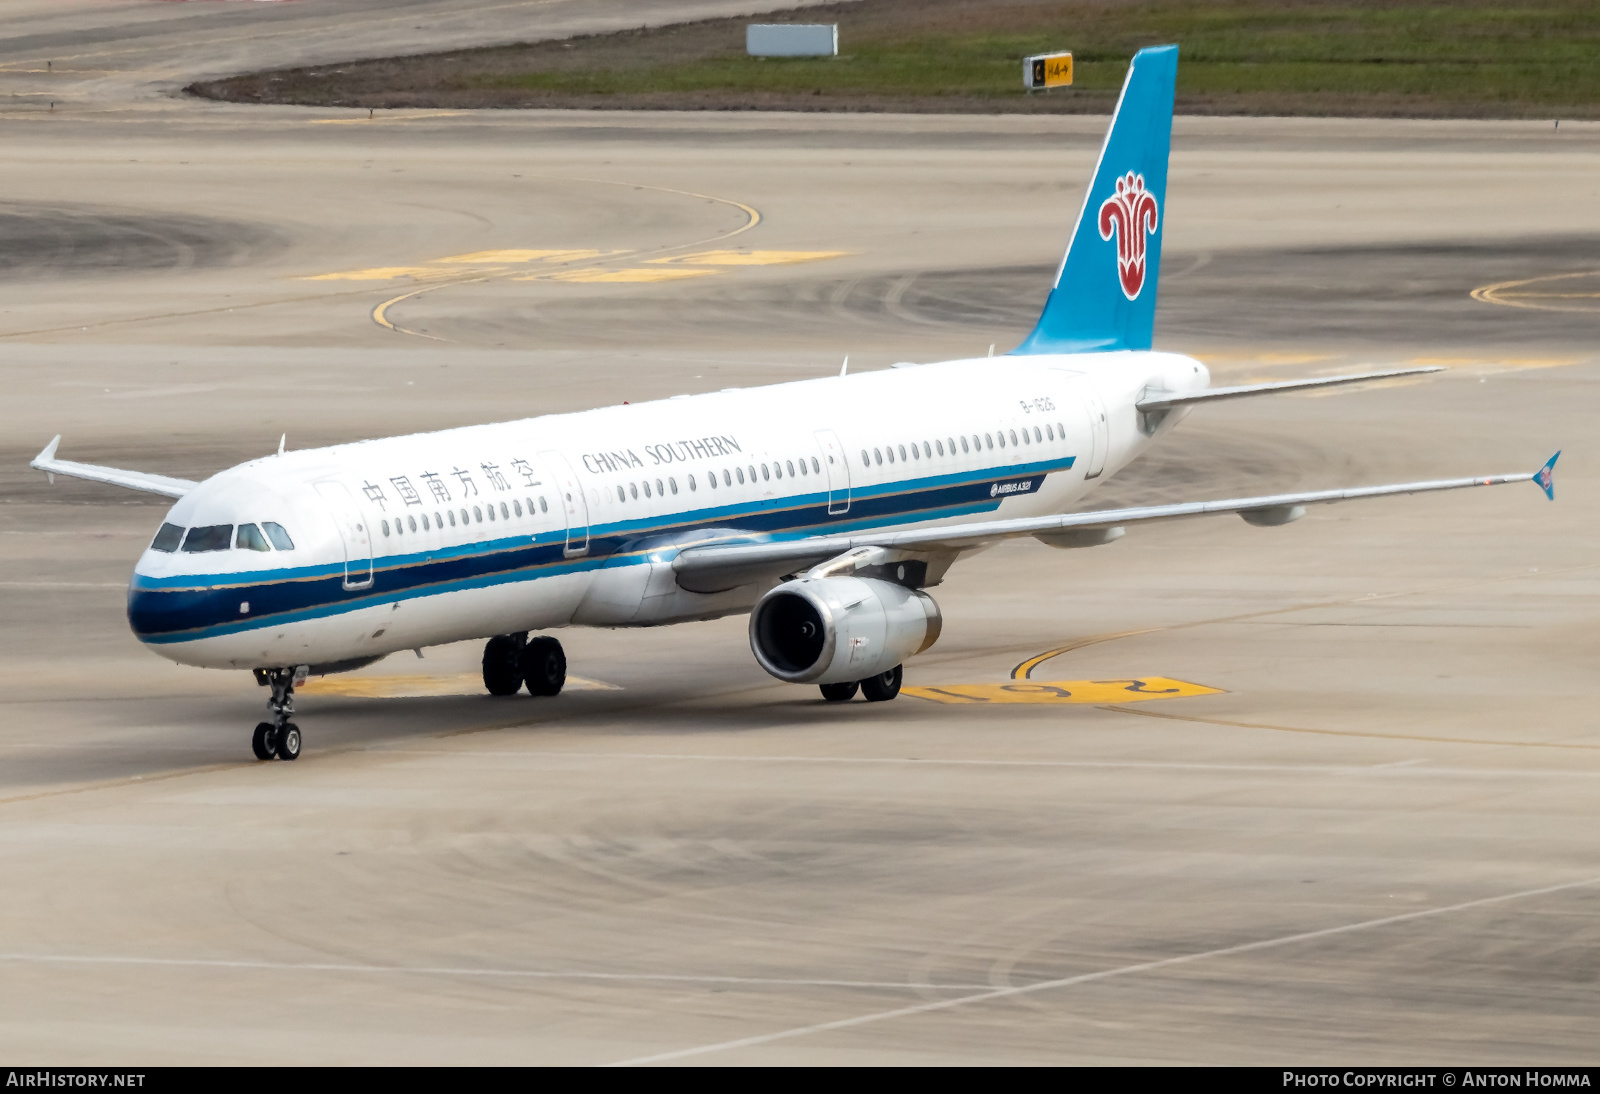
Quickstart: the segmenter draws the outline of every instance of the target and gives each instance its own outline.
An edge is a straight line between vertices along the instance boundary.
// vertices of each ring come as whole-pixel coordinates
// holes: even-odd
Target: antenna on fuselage
[[[277,455],[281,457],[284,454],[286,441],[286,432],[280,436],[280,443],[277,450]]]
[[[839,374],[840,378],[846,376],[849,362],[849,357],[847,354],[844,358]]]

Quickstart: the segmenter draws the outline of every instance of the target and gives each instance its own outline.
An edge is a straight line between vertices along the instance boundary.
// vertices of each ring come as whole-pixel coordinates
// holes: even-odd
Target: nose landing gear
[[[294,688],[304,683],[309,673],[309,666],[302,665],[291,668],[255,670],[258,682],[271,688],[271,695],[267,704],[273,720],[258,723],[252,737],[252,748],[257,760],[271,760],[274,756],[285,761],[297,759],[301,751],[302,738],[300,728],[289,720],[294,713],[293,694]]]

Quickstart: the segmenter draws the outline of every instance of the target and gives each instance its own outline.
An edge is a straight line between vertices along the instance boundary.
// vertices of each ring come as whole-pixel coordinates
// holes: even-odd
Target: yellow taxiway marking
[[[353,270],[306,276],[298,279],[305,280],[385,281],[408,277],[413,278],[425,278],[431,276],[445,276],[455,272],[431,266],[397,266]]]
[[[520,281],[535,280],[548,280],[575,283],[644,283],[676,280],[714,274],[714,270],[706,269],[637,268],[611,269],[578,269],[548,274],[523,276],[511,279]]]
[[[946,704],[1040,704],[1073,703],[1096,704],[1121,703],[1223,693],[1221,689],[1163,677],[1130,679],[1041,682],[1023,681],[1005,684],[976,684],[905,687],[901,693]]]
[[[332,280],[377,281],[402,279],[458,278],[464,274],[462,267],[481,267],[483,272],[501,272],[506,266],[526,264],[539,261],[551,262],[585,260],[601,257],[611,252],[589,249],[506,249],[476,252],[434,259],[422,265],[379,267],[335,272],[301,277],[301,280]]]
[[[304,694],[365,698],[403,698],[486,694],[480,674],[475,673],[439,675],[408,675],[322,678],[307,682],[297,690]],[[568,676],[563,690],[582,691],[604,691],[621,690],[617,685],[575,676]]]
[[[754,229],[762,222],[762,214],[753,206],[731,199],[695,192],[608,180],[579,177],[567,180],[599,185],[622,186],[699,199],[735,208],[746,214],[746,222],[733,230],[719,233],[713,236],[680,244],[629,252],[609,252],[613,255],[632,254],[636,261],[649,261],[645,256],[721,243]],[[370,314],[376,324],[395,333],[411,335],[437,341],[449,340],[405,327],[389,318],[391,308],[406,301],[445,287],[483,282],[506,276],[504,269],[485,271],[465,270],[469,276],[437,280],[380,302]],[[523,275],[515,280],[544,280],[536,275]]]
[[[1562,291],[1586,286],[1569,284],[1576,279],[1600,278],[1600,269],[1501,282],[1475,288],[1470,293],[1471,298],[1480,302],[1527,309],[1566,312],[1587,312],[1600,311],[1600,291]],[[1557,282],[1568,282],[1556,287]]]
[[[473,252],[434,260],[435,264],[446,265],[487,265],[520,264],[543,260],[566,259],[570,260],[594,258],[606,253],[596,249],[504,249]]]
[[[793,264],[816,261],[848,256],[854,252],[830,251],[789,251],[767,250],[745,251],[718,250],[649,260],[653,263],[698,266],[730,267]]]

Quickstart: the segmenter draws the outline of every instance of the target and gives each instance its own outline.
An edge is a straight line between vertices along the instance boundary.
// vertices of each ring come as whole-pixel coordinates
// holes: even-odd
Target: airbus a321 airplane
[[[1430,371],[1424,368],[1215,389],[1199,361],[1151,349],[1178,49],[1146,48],[1133,59],[1082,210],[1036,329],[1010,354],[797,382],[291,452],[250,461],[200,482],[58,460],[55,438],[32,468],[178,498],[135,568],[127,600],[131,630],[154,651],[184,665],[251,670],[271,691],[271,718],[254,729],[255,756],[295,760],[301,749],[292,693],[308,676],[359,668],[397,651],[484,637],[483,684],[494,695],[559,693],[567,667],[559,641],[529,633],[564,626],[653,626],[749,612],[749,646],[762,669],[784,682],[819,685],[826,700],[892,700],[900,689],[903,662],[939,638],[941,613],[928,592],[957,560],[1014,536],[1068,549],[1108,543],[1141,523],[1234,512],[1253,525],[1286,525],[1313,504],[1534,480],[1551,496],[1554,457],[1537,472],[1062,514],[1175,425],[1197,403]]]

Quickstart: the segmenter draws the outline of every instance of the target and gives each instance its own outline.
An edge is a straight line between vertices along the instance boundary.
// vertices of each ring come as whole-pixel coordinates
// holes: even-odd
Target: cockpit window
[[[264,536],[255,524],[251,523],[238,526],[235,542],[236,548],[266,552],[270,549]]]
[[[273,547],[280,551],[294,550],[294,545],[287,531],[278,523],[263,521],[261,526]]]
[[[163,523],[151,544],[151,549],[167,553],[176,552],[182,540],[185,528],[168,523]]]
[[[196,553],[227,550],[232,546],[233,525],[218,525],[216,526],[198,526],[190,529],[183,543],[182,550],[186,553]]]

